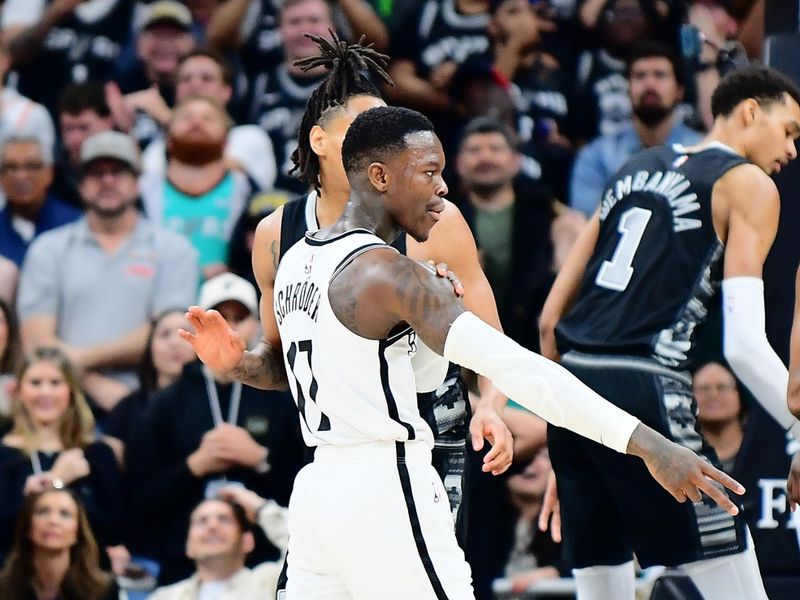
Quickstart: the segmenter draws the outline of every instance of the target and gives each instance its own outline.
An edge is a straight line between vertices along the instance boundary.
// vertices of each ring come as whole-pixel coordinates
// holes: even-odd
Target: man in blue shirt
[[[32,137],[11,137],[0,148],[0,186],[6,198],[6,205],[0,212],[0,254],[20,267],[28,247],[35,237],[47,230],[76,220],[82,213],[76,208],[47,193],[53,180],[52,150],[41,145],[40,141]]]
[[[599,204],[601,195],[608,180],[631,156],[648,147],[664,144],[694,145],[703,137],[683,123],[683,111],[678,107],[683,99],[684,75],[679,57],[671,47],[655,43],[643,43],[634,49],[628,63],[629,94],[633,111],[632,119],[618,133],[598,136],[578,153],[573,169],[570,184],[570,205],[588,216],[592,215]]]

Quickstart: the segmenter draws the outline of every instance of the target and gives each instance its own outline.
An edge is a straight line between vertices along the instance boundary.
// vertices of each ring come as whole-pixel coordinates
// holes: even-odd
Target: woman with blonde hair
[[[0,440],[0,559],[8,552],[13,524],[26,496],[54,487],[58,489],[67,488],[73,490],[85,506],[94,535],[104,548],[120,544],[120,525],[122,518],[122,479],[112,451],[106,444],[95,439],[93,415],[80,389],[75,372],[65,354],[57,348],[39,348],[23,360],[17,372],[17,381],[14,393],[13,429]],[[112,550],[115,562],[124,562],[124,552]]]
[[[92,534],[85,510],[73,492],[66,489],[49,489],[26,496],[15,530],[14,543],[4,569],[0,574],[0,600],[113,600],[120,597],[115,580],[99,568],[97,545]]]

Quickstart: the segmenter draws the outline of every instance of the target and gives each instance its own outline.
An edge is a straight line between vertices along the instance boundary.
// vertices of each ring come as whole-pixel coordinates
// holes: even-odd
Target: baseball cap
[[[258,316],[258,302],[255,288],[249,281],[229,272],[218,275],[207,281],[201,286],[199,304],[205,310],[211,309],[226,301],[238,301],[248,309],[254,316]]]
[[[97,133],[86,139],[81,146],[81,165],[85,166],[92,161],[103,158],[114,159],[126,164],[136,173],[140,173],[140,160],[138,147],[131,137],[121,132],[110,130]]]
[[[167,22],[175,24],[182,28],[187,30],[191,29],[193,21],[191,13],[187,6],[176,0],[158,0],[158,1],[144,7],[144,14],[139,23],[139,31],[142,31],[156,23],[160,23]]]

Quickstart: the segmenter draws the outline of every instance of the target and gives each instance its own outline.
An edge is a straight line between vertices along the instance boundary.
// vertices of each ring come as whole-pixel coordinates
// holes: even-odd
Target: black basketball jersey
[[[284,57],[281,39],[278,27],[279,9],[279,3],[275,0],[260,0],[256,3],[251,3],[250,11],[255,11],[255,15],[246,14],[246,18],[255,18],[252,28],[246,38],[239,53],[240,58],[248,80],[253,81],[261,74],[278,66]]]
[[[473,56],[485,54],[489,48],[489,40],[486,34],[486,27],[489,21],[489,14],[462,15],[457,11],[455,0],[428,0],[421,4],[417,10],[409,13],[404,21],[392,35],[393,43],[390,54],[396,58],[404,58],[414,62],[421,77],[427,78],[432,70],[443,63],[450,61],[460,64]]]
[[[727,171],[748,161],[721,144],[713,144],[698,153],[687,153],[679,146],[654,148],[641,152],[630,159],[610,181],[601,201],[599,238],[586,269],[576,304],[555,330],[561,352],[572,349],[587,352],[649,356],[668,366],[685,369],[691,365],[698,328],[706,322],[709,312],[719,307],[718,293],[722,277],[724,247],[716,235],[712,221],[711,200],[714,183]]]
[[[272,70],[261,74],[253,81],[250,114],[251,121],[257,124],[269,134],[274,149],[278,171],[275,187],[296,194],[300,194],[307,190],[306,184],[288,174],[292,167],[291,154],[297,146],[297,135],[308,100],[324,77],[297,77],[290,74],[284,63]]]
[[[123,46],[129,37],[133,15],[133,2],[118,0],[105,15],[91,22],[82,21],[73,11],[59,21],[48,33],[43,42],[42,47],[33,60],[17,71],[19,77],[17,87],[21,94],[43,104],[55,115],[59,92],[69,84],[90,81],[105,81],[111,78]]]

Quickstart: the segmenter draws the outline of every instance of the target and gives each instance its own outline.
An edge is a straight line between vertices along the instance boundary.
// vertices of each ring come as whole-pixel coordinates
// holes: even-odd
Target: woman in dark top
[[[124,562],[125,549],[115,548],[121,541],[120,526],[122,519],[121,475],[112,451],[107,445],[94,439],[94,420],[90,409],[82,394],[75,374],[65,355],[55,348],[40,348],[24,360],[18,372],[15,394],[13,430],[0,440],[0,558],[10,549],[12,529],[26,496],[54,487],[71,489],[85,506],[93,534],[103,548],[113,547],[110,553],[114,562]]]
[[[41,492],[37,492],[26,497],[16,528],[13,547],[4,569],[0,574],[0,600],[115,600],[120,597],[118,587],[112,578],[101,570],[98,563],[98,549],[87,520],[86,512],[74,494],[69,489],[51,489]]]
[[[196,359],[195,353],[189,344],[178,335],[178,328],[188,328],[188,323],[185,318],[185,308],[177,308],[165,311],[153,320],[139,371],[139,389],[127,396],[117,404],[107,417],[104,424],[104,439],[112,448],[120,465],[124,464],[124,453],[138,417],[144,413],[150,404],[150,400],[154,393],[166,387],[178,379],[181,375],[184,365]]]

